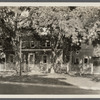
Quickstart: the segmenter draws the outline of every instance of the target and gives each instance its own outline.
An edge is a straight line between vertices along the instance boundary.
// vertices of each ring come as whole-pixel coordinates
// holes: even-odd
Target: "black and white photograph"
[[[93,95],[100,95],[100,4],[97,6],[86,6],[83,2],[82,6],[78,5],[67,5],[69,4],[63,6],[59,4],[59,6],[55,6],[51,4],[45,5],[40,5],[36,6],[34,2],[34,6],[26,4],[28,5],[17,4],[17,6],[1,5],[0,3],[0,95],[34,95],[89,95],[90,97]]]

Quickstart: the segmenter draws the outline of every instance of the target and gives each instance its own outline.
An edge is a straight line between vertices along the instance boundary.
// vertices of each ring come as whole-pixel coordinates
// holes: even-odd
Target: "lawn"
[[[22,76],[5,76],[7,77],[0,76],[0,81],[6,81],[15,82],[19,82],[32,83],[42,84],[46,84],[59,85],[64,85],[71,86],[71,84],[64,82],[60,81],[59,78],[48,78],[42,77],[45,75],[24,75]]]

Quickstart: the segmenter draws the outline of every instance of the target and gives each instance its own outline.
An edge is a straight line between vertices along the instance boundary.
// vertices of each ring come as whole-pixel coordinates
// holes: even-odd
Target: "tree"
[[[31,11],[30,14],[30,20],[32,24],[31,24],[32,26],[31,27],[35,28],[37,32],[41,35],[41,32],[43,36],[43,33],[46,33],[51,36],[52,42],[53,42],[52,49],[53,60],[54,58],[53,67],[55,63],[58,57],[57,58],[58,47],[59,45],[63,47],[66,46],[66,45],[63,46],[63,41],[65,38],[70,46],[68,47],[70,47],[70,51],[72,51],[71,47],[72,48],[73,47],[74,49],[78,47],[80,45],[76,45],[81,41],[78,40],[82,39],[85,34],[85,30],[80,19],[76,17],[74,16],[76,15],[70,16],[69,15],[71,12],[69,7],[38,7],[40,8],[36,7],[34,9],[34,7],[29,11]],[[72,41],[69,41],[70,40]]]
[[[29,35],[33,34],[35,35],[38,34],[41,36],[44,35],[49,35],[52,42],[52,55],[54,60],[53,63],[53,67],[56,61],[57,63],[57,53],[62,49],[58,49],[58,47],[63,49],[68,47],[70,51],[70,56],[72,53],[72,51],[74,51],[81,48],[80,47],[81,42],[86,42],[88,39],[88,41],[92,39],[92,41],[96,40],[96,37],[100,36],[95,32],[97,25],[95,22],[99,19],[99,9],[95,7],[1,7],[0,11],[1,15],[0,19],[1,27],[3,32],[2,37],[7,38],[5,37],[10,37],[11,45],[16,53],[16,57],[20,60],[17,61],[21,61],[21,54],[20,49],[21,37],[24,35]],[[26,33],[23,31],[26,29],[30,30]],[[35,31],[36,34],[34,34],[34,31]],[[61,62],[62,62],[60,58],[59,58]],[[93,34],[93,35],[91,34],[92,32]],[[93,37],[94,34],[94,39]]]
[[[23,23],[27,20],[25,19],[28,19],[28,13],[29,9],[26,7],[1,7],[0,12],[1,13],[0,22],[3,34],[2,35],[3,40],[4,42],[3,41],[4,46],[4,50],[9,48],[5,48],[7,47],[7,42],[10,46],[11,45],[13,51],[15,51],[16,64],[17,66],[15,67],[19,68],[19,64],[20,66],[20,76],[21,74],[21,38],[23,35],[27,35],[25,34],[21,31],[20,31],[22,28],[21,23]],[[18,71],[18,69],[16,70]],[[5,41],[6,40],[8,41]]]

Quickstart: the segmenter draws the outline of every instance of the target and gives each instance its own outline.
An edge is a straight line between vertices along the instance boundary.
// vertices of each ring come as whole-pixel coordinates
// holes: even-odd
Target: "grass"
[[[91,78],[91,80],[96,82],[100,82],[100,74],[96,75],[92,74],[85,74],[79,75],[81,74],[76,74],[76,76],[86,78]]]
[[[30,75],[32,76],[26,75],[22,75],[24,76],[10,76],[2,77],[1,75],[0,80],[1,81],[6,81],[15,82],[19,82],[32,83],[45,84],[59,85],[64,85],[71,86],[71,84],[65,82],[59,81],[59,77],[58,79],[56,78],[44,78],[43,76],[39,75]]]
[[[94,78],[93,76],[92,81],[99,82],[100,82],[100,75],[94,75]]]

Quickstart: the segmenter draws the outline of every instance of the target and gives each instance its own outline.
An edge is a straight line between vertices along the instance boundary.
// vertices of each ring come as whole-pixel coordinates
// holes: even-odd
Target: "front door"
[[[33,53],[29,53],[28,58],[28,65],[29,71],[32,71],[33,70],[35,65],[34,66],[35,58],[35,54]]]
[[[42,61],[43,59],[42,63],[41,68],[42,71],[46,71],[47,70],[47,66],[48,62],[47,55],[43,55]]]

